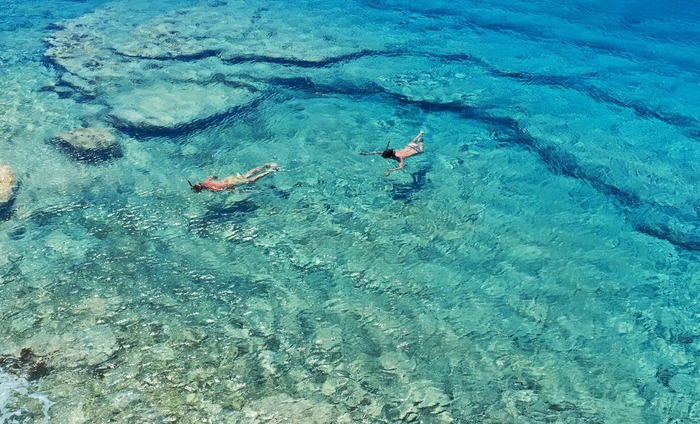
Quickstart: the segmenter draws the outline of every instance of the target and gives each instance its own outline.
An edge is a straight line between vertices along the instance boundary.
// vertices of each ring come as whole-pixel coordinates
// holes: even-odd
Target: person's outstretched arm
[[[395,168],[390,169],[386,172],[385,176],[389,176],[391,172],[402,169],[404,165],[404,161],[403,158],[399,158],[399,165]]]

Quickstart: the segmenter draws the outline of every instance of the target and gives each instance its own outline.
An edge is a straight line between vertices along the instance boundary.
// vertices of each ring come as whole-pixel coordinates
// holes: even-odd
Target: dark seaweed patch
[[[23,375],[30,381],[34,381],[47,375],[50,373],[51,369],[43,358],[46,357],[35,354],[31,348],[23,348],[20,352],[19,356],[14,356],[10,355],[0,356],[0,367],[9,371],[16,375]]]

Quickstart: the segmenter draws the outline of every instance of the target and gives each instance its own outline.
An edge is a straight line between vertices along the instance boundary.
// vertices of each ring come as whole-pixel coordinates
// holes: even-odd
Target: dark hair
[[[386,159],[390,159],[395,157],[395,151],[392,149],[388,149],[387,147],[381,154],[382,157]]]
[[[199,183],[195,183],[194,185],[190,183],[193,192],[197,193],[201,192],[203,188],[201,184]]]

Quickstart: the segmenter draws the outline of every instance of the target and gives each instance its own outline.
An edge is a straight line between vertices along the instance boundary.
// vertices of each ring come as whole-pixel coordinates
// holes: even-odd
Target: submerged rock
[[[32,349],[27,347],[21,350],[19,356],[6,355],[0,356],[0,365],[3,369],[8,370],[14,374],[26,376],[29,381],[36,380],[47,375],[51,370],[44,359],[45,357],[36,354]]]
[[[412,422],[424,415],[435,417],[437,422],[453,422],[452,418],[447,409],[451,401],[450,397],[440,389],[436,388],[431,381],[425,380],[413,382],[407,387],[407,392],[405,400],[398,408],[399,416],[402,421],[407,422]]]
[[[139,133],[160,133],[191,129],[202,123],[230,114],[254,101],[257,96],[251,89],[244,87],[233,87],[218,83],[201,85],[190,83],[173,84],[169,83],[157,83],[150,86],[119,94],[112,99],[112,110],[108,116],[116,127]]]
[[[332,10],[332,6],[325,4],[321,8],[312,4],[291,8],[285,3],[269,2],[266,8],[257,3],[234,1],[221,8],[199,7],[180,9],[158,16],[136,27],[128,40],[123,43],[115,43],[115,50],[123,56],[151,59],[198,59],[215,56],[225,61],[257,59],[288,62],[292,64],[311,65],[320,64],[369,51],[381,51],[402,40],[392,32],[383,30],[388,26],[398,26],[401,16],[390,12],[377,19],[384,25],[374,25],[361,10],[345,3],[341,9]]]
[[[89,128],[80,128],[65,132],[54,137],[53,142],[67,151],[70,155],[79,160],[103,160],[115,157],[121,156],[121,151],[116,136],[112,130],[104,127],[91,127]]]
[[[9,166],[5,165],[0,167],[0,204],[4,204],[12,201],[14,188],[16,182],[12,168]]]
[[[5,165],[0,167],[0,218],[8,213],[14,201],[15,196],[14,195],[16,183],[15,177],[12,168],[9,166]]]
[[[369,23],[361,8],[328,9],[326,4],[291,8],[284,2],[256,3],[232,1],[220,3],[218,7],[202,6],[180,9],[134,21],[135,6],[124,3],[100,9],[80,17],[54,24],[55,31],[46,38],[45,58],[56,66],[58,77],[54,89],[60,96],[89,101],[109,107],[111,112],[106,117],[113,126],[138,135],[173,134],[180,130],[189,130],[229,116],[241,108],[252,104],[268,86],[268,76],[261,78],[258,67],[273,68],[282,74],[270,76],[273,81],[317,68],[321,68],[375,52],[390,50],[404,38],[386,31],[387,26],[401,28],[402,15],[390,12]]]
[[[252,402],[245,406],[243,410],[247,418],[255,422],[278,423],[325,423],[334,422],[336,417],[341,416],[343,411],[337,407],[324,402],[313,402],[307,399],[296,399],[284,394],[277,394],[258,400]]]

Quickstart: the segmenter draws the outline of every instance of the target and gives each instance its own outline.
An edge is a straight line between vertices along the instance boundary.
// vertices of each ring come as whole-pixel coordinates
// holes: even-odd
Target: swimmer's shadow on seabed
[[[412,181],[408,183],[394,183],[390,192],[393,200],[402,201],[407,204],[413,202],[413,197],[417,192],[426,187],[429,181],[426,177],[427,173],[430,171],[430,167],[424,167],[410,174]]]
[[[205,238],[219,231],[215,227],[232,223],[241,223],[247,219],[247,215],[254,212],[260,208],[259,204],[248,198],[236,201],[235,200],[217,201],[207,206],[206,211],[202,216],[194,217],[189,220],[189,231],[201,237]]]
[[[217,193],[211,194],[213,199],[206,207],[206,211],[203,215],[191,218],[189,221],[189,231],[203,238],[219,233],[223,226],[243,224],[248,218],[254,215],[261,207],[260,202],[256,201],[260,194],[258,193],[253,194],[241,189],[234,195],[225,196],[228,193]],[[277,190],[273,185],[272,188],[274,194],[284,199],[288,197],[288,193]]]

